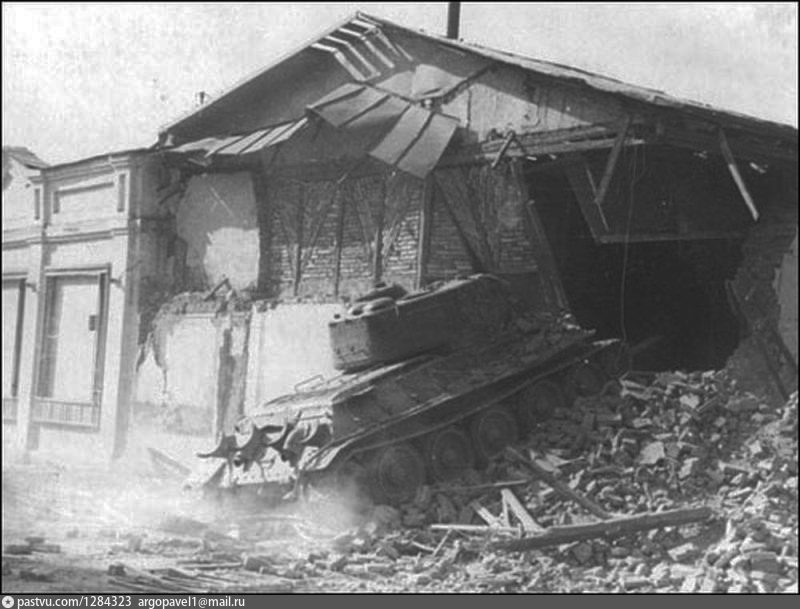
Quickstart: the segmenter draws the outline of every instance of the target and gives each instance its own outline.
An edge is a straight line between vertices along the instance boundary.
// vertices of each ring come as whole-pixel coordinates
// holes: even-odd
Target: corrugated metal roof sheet
[[[433,113],[429,122],[416,140],[397,163],[399,169],[420,177],[427,175],[436,165],[457,128],[457,121]]]
[[[207,152],[219,146],[221,142],[226,141],[232,138],[220,138],[210,137],[189,142],[172,149],[168,149],[167,152],[173,153],[186,154],[197,152]]]
[[[332,93],[345,89],[342,95],[336,98],[332,95],[326,96],[327,101],[314,103],[309,109],[321,116],[329,123],[336,127],[341,127],[356,118],[367,113],[373,108],[378,106],[390,96],[385,93],[381,93],[370,87],[361,86],[359,90],[352,90],[349,84]]]
[[[433,169],[444,151],[458,125],[457,120],[414,105],[400,98],[369,86],[349,83],[326,95],[322,100],[311,105],[309,110],[330,124],[345,131],[386,124],[386,129],[379,141],[366,151],[370,156],[422,179]]]
[[[344,133],[355,133],[367,130],[376,130],[377,138],[370,137],[369,144],[364,144],[365,153],[387,164],[421,178],[425,177],[435,167],[458,126],[458,120],[431,111],[369,86],[348,83],[310,106],[307,111]],[[165,151],[172,154],[193,155],[202,154],[207,162],[215,158],[228,158],[256,153],[288,140],[310,121],[304,117],[298,120],[234,136],[205,138],[184,144]]]
[[[235,136],[206,138],[186,143],[177,147],[165,150],[165,152],[176,154],[184,154],[203,153],[206,159],[216,156],[223,157],[232,157],[253,154],[286,141],[308,124],[308,119],[304,117],[297,120],[268,127],[252,132]]]

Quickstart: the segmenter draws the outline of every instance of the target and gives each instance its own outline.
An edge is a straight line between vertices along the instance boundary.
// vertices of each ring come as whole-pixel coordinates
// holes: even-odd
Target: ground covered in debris
[[[573,407],[562,409],[482,472],[473,472],[449,484],[422,487],[414,501],[400,507],[355,505],[315,492],[303,503],[278,510],[250,509],[243,501],[221,505],[181,493],[178,481],[133,469],[107,472],[67,470],[39,465],[5,467],[3,473],[3,591],[312,592],[797,592],[797,392],[785,404],[775,405],[742,390],[723,372],[629,375],[617,389],[599,397],[579,399]],[[534,549],[518,549],[535,538]]]

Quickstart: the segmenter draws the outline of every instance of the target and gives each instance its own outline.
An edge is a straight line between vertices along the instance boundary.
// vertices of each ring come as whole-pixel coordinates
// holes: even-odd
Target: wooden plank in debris
[[[120,578],[110,577],[109,582],[124,589],[136,592],[148,594],[153,593],[153,588],[148,586],[141,585],[125,579]]]
[[[510,487],[511,486],[520,486],[530,484],[530,480],[507,480],[509,481],[504,481],[466,486],[451,487],[449,486],[443,486],[441,489],[449,493],[460,492],[476,492],[489,489]]]
[[[451,524],[433,524],[429,526],[431,530],[452,531],[457,531],[469,533],[519,533],[520,529],[513,527],[498,527],[483,525]]]
[[[136,569],[126,564],[121,566],[124,571],[124,580],[136,585],[142,585],[150,587],[152,591],[164,590],[170,592],[192,592],[196,589],[174,582],[165,580],[165,579],[147,571]]]
[[[593,514],[603,519],[609,519],[611,515],[594,502],[574,491],[569,486],[555,478],[555,476],[511,447],[507,447],[506,452],[509,456],[513,457],[525,465],[539,478],[545,482],[562,495],[573,500]]]
[[[192,560],[180,560],[176,563],[195,570],[214,570],[237,569],[241,567],[242,563],[241,561],[235,562],[211,562],[205,563]]]
[[[539,532],[544,530],[531,516],[516,496],[510,489],[505,488],[501,490],[501,494],[504,503],[517,518],[520,522],[524,530],[528,532]]]
[[[494,544],[493,548],[508,551],[524,551],[601,537],[611,537],[624,535],[635,532],[669,526],[675,526],[704,521],[710,518],[714,512],[708,507],[701,507],[678,509],[652,513],[640,514],[630,517],[618,518],[597,523],[550,527],[544,534],[506,542],[501,542]]]
[[[485,507],[476,500],[469,503],[470,507],[490,526],[495,528],[507,526],[507,523],[504,523],[502,518],[494,515]]]
[[[726,136],[724,130],[719,128],[719,144],[724,159],[741,195],[751,214],[755,222],[759,219],[759,213],[740,172],[730,147]]]
[[[453,530],[448,530],[442,538],[432,554],[431,557],[434,558],[440,553],[448,539],[449,539]]]

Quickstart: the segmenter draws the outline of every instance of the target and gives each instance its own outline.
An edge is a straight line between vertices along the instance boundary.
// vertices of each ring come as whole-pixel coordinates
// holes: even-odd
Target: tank
[[[381,286],[329,322],[332,356],[340,376],[299,385],[295,392],[269,401],[238,423],[234,434],[223,436],[217,448],[201,457],[219,459],[203,482],[207,489],[258,488],[290,489],[292,497],[311,486],[354,489],[380,503],[399,504],[413,497],[420,485],[454,479],[470,468],[484,468],[490,460],[562,405],[580,396],[595,395],[627,368],[627,352],[620,340],[593,340],[594,333],[576,326],[569,316],[519,311],[506,283],[493,275],[481,274],[442,283],[409,295],[398,286]]]

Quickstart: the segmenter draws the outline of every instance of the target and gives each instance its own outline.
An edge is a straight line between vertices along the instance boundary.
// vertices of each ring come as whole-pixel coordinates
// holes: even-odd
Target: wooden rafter
[[[759,212],[739,170],[724,131],[721,127],[719,130],[719,141],[720,149],[733,179],[737,186],[742,197],[752,216],[754,221],[759,220]]]

